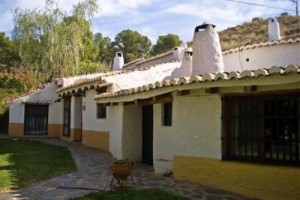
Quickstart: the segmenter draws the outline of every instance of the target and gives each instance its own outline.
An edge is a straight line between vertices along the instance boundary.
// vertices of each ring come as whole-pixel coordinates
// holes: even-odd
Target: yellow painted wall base
[[[23,137],[24,135],[24,124],[22,123],[9,123],[9,136],[14,137]]]
[[[104,150],[109,151],[109,132],[101,132],[95,131],[83,130],[82,133],[82,141],[83,145],[94,148]]]
[[[81,134],[82,130],[80,129],[71,129],[71,133],[72,141],[80,141],[81,139]]]
[[[66,141],[80,141],[81,139],[81,131],[82,133],[81,129],[70,129],[70,136],[63,136],[63,127],[61,132],[60,136],[61,134],[61,139],[62,139]]]
[[[48,124],[48,133],[49,134],[40,136],[38,135],[24,135],[24,124],[22,123],[9,123],[9,136],[14,137],[59,137],[62,127],[62,125],[58,124]]]
[[[48,137],[58,137],[60,136],[61,128],[62,130],[62,125],[60,124],[48,124]]]
[[[288,199],[296,199],[300,197],[300,192],[299,188],[300,184],[300,168],[296,167],[292,167],[269,165],[247,163],[226,161],[217,160],[215,159],[178,156],[174,156],[174,179],[186,180],[200,184],[215,187],[249,196],[255,197],[261,199],[271,199],[275,200]]]

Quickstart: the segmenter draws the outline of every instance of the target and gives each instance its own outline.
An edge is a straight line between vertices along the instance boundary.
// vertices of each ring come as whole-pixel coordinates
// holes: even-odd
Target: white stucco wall
[[[52,83],[49,83],[42,89],[36,92],[27,95],[16,99],[12,101],[11,100],[10,107],[9,123],[24,123],[25,107],[25,103],[38,103],[36,102],[45,103],[49,103],[49,107],[48,122],[50,124],[61,124],[62,122],[62,106],[61,102],[54,102],[57,100],[56,85]]]
[[[270,68],[273,66],[280,66],[285,67],[292,64],[300,65],[300,43],[287,44],[275,45],[272,46],[260,47],[252,49],[245,49],[240,52],[231,53],[223,56],[224,57],[225,71],[228,72],[235,71],[254,70],[262,68]],[[246,61],[247,57],[249,60],[248,62]]]
[[[123,158],[128,158],[135,161],[140,161],[142,157],[142,115],[141,108],[142,107],[137,104],[134,104],[130,105],[125,105],[124,107],[123,120],[123,131],[122,144]]]
[[[48,123],[51,124],[63,124],[63,102],[61,101],[62,102],[57,102],[53,104],[50,104],[49,106]]]
[[[122,139],[123,119],[123,110],[124,108],[122,104],[118,104],[120,105],[107,107],[107,113],[109,113],[108,118],[108,124],[110,128],[109,133],[110,131],[110,151],[114,157],[118,159],[122,159],[123,158],[122,145]]]
[[[82,112],[82,99],[83,98],[79,97],[72,96],[71,99],[71,128],[77,129],[81,128]]]
[[[172,169],[172,164],[173,156],[177,155],[214,158],[221,159],[221,98],[216,95],[211,95],[207,96],[194,96],[174,97],[173,101],[172,122],[172,126],[162,126],[162,104],[154,104],[154,129],[153,154],[155,172],[160,173],[167,171],[167,169]]]
[[[109,150],[115,158],[119,159],[123,159],[122,143],[123,121],[123,105],[121,104],[113,106],[107,106],[106,114],[107,114],[105,119],[97,119],[97,102],[93,100],[97,92],[94,90],[87,90],[85,97],[82,97],[82,106],[85,106],[85,110],[82,111],[82,126],[83,130],[93,131],[100,132],[109,132]]]
[[[97,119],[97,104],[95,100],[94,102],[94,98],[96,94],[96,91],[94,90],[87,90],[86,93],[85,97],[82,97],[82,105],[85,106],[85,110],[82,111],[82,126],[83,130],[97,131],[101,131],[105,132],[109,131],[109,119],[108,121],[109,113],[110,113],[107,109],[107,118],[105,119]]]
[[[9,123],[24,123],[25,106],[24,103],[19,102],[17,103],[10,103],[9,110]]]

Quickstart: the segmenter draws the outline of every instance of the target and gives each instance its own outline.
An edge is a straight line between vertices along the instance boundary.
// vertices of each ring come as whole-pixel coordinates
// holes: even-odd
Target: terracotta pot
[[[112,174],[116,176],[120,179],[122,180],[126,180],[131,173],[132,166],[131,168],[131,166],[119,164],[113,163],[111,166]]]

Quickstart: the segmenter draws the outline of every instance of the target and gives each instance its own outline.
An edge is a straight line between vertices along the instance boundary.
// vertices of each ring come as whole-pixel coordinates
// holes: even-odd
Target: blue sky
[[[294,16],[295,12],[241,4],[224,0],[134,0],[98,0],[100,7],[99,11],[92,20],[93,24],[93,33],[100,32],[113,39],[117,33],[123,30],[128,29],[136,30],[142,34],[148,36],[154,44],[159,35],[164,35],[170,33],[178,34],[183,41],[188,41],[192,40],[194,27],[205,22],[216,24],[218,30],[220,30],[240,24],[246,21],[251,21],[252,18],[257,17],[267,18],[277,16],[284,12],[288,12]],[[12,11],[18,7],[22,9],[32,9],[43,5],[45,0],[0,0],[0,31],[4,31],[9,36],[13,28]],[[239,0],[245,1],[293,10],[296,6],[289,0]],[[67,11],[71,10],[73,4],[75,4],[81,0],[56,0],[61,9]]]

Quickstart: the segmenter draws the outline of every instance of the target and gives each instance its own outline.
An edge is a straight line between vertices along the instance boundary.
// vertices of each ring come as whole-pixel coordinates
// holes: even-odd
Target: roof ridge
[[[138,65],[142,64],[143,63],[149,62],[150,61],[155,60],[159,58],[164,57],[164,56],[172,54],[173,52],[174,51],[170,50],[169,51],[159,54],[144,60],[136,63]]]
[[[293,39],[284,39],[273,41],[262,42],[260,43],[248,45],[244,45],[240,47],[235,48],[227,50],[222,52],[223,55],[227,55],[228,54],[233,53],[244,50],[245,49],[253,49],[259,47],[272,46],[274,45],[287,44],[300,42],[300,37],[297,37]]]

